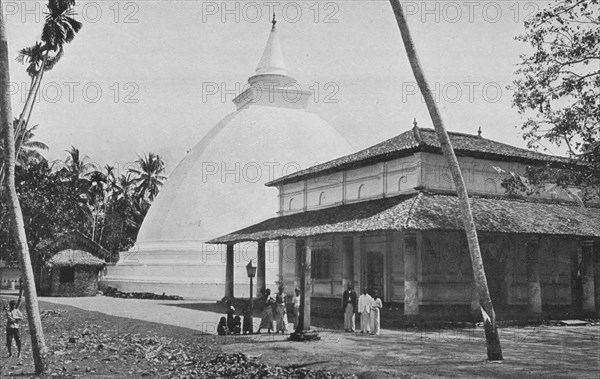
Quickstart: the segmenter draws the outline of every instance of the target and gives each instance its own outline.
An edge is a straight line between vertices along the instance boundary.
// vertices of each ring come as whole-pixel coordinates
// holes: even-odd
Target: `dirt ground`
[[[426,378],[439,377],[486,378],[598,378],[600,374],[600,326],[567,327],[551,326],[504,328],[500,330],[502,346],[505,360],[501,363],[486,362],[485,342],[482,329],[437,329],[421,330],[417,328],[397,331],[384,330],[380,336],[374,336],[336,331],[321,331],[322,340],[318,342],[298,343],[287,342],[280,336],[261,335],[245,341],[232,341],[222,346],[223,352],[248,352],[269,364],[292,365],[305,365],[313,369],[322,369],[343,373],[353,373],[365,378]]]
[[[485,361],[485,343],[482,329],[430,329],[383,330],[379,337],[332,330],[318,330],[322,340],[315,342],[288,342],[285,335],[226,336],[220,337],[204,334],[197,330],[109,315],[59,304],[40,302],[45,332],[50,350],[51,370],[46,377],[72,378],[77,377],[121,378],[126,377],[207,377],[201,374],[202,363],[223,352],[232,354],[243,353],[268,367],[279,366],[290,369],[302,368],[328,371],[343,374],[354,374],[361,378],[420,378],[443,377],[478,378],[532,378],[597,378],[600,371],[600,326],[558,327],[554,326],[500,328],[505,361],[501,363],[490,363]],[[31,377],[33,369],[28,335],[26,334],[23,359],[7,358],[5,349],[1,352],[0,373],[1,378]],[[310,377],[306,376],[240,376],[235,377]],[[230,375],[214,373],[214,377],[234,377]],[[69,342],[70,337],[76,337],[76,342]]]

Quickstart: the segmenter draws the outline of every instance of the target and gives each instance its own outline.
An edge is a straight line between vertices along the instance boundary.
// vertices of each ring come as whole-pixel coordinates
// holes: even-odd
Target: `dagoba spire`
[[[272,26],[270,34],[261,59],[256,69],[256,75],[283,75],[287,76],[287,71],[276,26],[275,14],[273,14]]]
[[[256,73],[247,80],[250,86],[233,100],[238,110],[250,105],[273,106],[283,108],[305,109],[308,105],[308,100],[312,92],[302,89],[295,79],[288,75],[282,52],[281,46],[276,25],[275,13],[273,14],[272,25],[269,37],[261,59],[256,69]]]

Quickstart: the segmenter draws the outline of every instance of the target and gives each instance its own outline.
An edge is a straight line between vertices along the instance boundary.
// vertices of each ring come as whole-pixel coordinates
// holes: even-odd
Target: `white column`
[[[404,237],[404,316],[413,316],[419,314],[418,277],[417,274],[418,269],[417,248],[417,239],[415,233],[405,232]]]
[[[542,313],[541,286],[540,281],[539,254],[539,243],[538,238],[532,237],[525,240],[526,258],[526,266],[528,286],[528,312],[531,316],[540,317]]]

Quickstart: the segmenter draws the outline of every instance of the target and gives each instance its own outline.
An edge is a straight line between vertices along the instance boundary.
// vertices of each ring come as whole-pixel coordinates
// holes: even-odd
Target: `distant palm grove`
[[[152,153],[139,157],[122,172],[119,167],[107,165],[101,168],[74,147],[65,152],[65,159],[49,162],[41,153],[49,148],[43,143],[34,140],[35,126],[18,130],[18,121],[15,120],[15,139],[20,148],[16,152],[16,185],[23,213],[29,248],[34,268],[39,270],[44,263],[56,250],[56,244],[62,235],[74,231],[80,231],[109,251],[111,256],[101,257],[109,261],[116,261],[119,251],[125,251],[133,246],[140,226],[151,204],[166,179],[164,175],[164,163],[159,155]],[[0,190],[0,252],[2,260],[16,260],[18,252],[12,236],[6,194],[3,186]]]

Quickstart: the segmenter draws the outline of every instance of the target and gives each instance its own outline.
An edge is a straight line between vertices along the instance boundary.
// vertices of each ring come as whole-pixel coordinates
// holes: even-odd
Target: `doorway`
[[[383,298],[384,294],[384,257],[383,253],[379,252],[367,252],[366,279],[366,284],[370,294],[377,293],[379,297]]]

